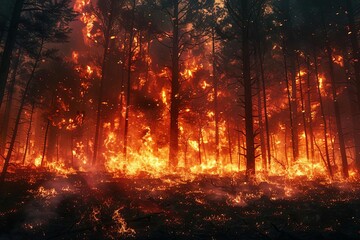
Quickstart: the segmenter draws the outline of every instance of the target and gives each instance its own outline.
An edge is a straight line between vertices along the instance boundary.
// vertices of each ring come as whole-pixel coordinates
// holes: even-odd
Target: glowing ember
[[[118,208],[120,209],[115,210],[113,214],[112,219],[116,222],[117,232],[122,236],[128,237],[130,236],[134,237],[136,233],[135,230],[127,226],[127,224],[122,216],[120,212],[123,208]]]

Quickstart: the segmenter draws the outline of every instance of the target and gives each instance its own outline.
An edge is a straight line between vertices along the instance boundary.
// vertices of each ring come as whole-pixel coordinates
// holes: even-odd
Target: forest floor
[[[246,183],[240,178],[223,177],[203,175],[187,181],[175,176],[167,176],[160,179],[148,178],[115,178],[105,173],[100,174],[78,173],[66,176],[61,176],[51,173],[36,173],[24,171],[10,174],[1,190],[0,201],[0,239],[210,239],[360,239],[360,182],[336,182],[330,183],[320,179],[310,181],[305,179],[289,180],[282,177],[273,177],[266,182]]]

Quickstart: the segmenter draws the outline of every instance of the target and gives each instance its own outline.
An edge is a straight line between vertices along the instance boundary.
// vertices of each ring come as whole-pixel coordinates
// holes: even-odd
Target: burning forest
[[[96,0],[2,0],[0,8],[0,239],[317,239],[360,239],[360,129],[358,125],[360,118],[360,0],[354,0]]]

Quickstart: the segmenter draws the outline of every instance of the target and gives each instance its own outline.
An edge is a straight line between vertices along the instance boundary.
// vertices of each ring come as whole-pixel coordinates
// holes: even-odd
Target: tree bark
[[[30,142],[30,137],[32,128],[33,116],[35,104],[35,103],[33,100],[31,111],[29,123],[28,131],[27,131],[25,147],[22,163],[24,166],[25,164],[26,158]]]
[[[352,0],[346,0],[347,11],[347,15],[349,24],[349,34],[351,42],[353,59],[353,63],[355,76],[355,84],[357,92],[357,99],[358,111],[360,111],[360,49],[357,34],[358,34],[358,30],[355,23],[354,9],[353,8]],[[360,151],[356,151],[355,163],[358,171],[360,172]],[[360,143],[360,137],[358,133],[355,140],[355,141]],[[356,146],[356,148],[360,148],[360,146]]]
[[[293,160],[296,161],[299,156],[299,146],[298,123],[298,119],[297,115],[298,113],[296,77],[296,66],[295,62],[296,54],[294,44],[296,40],[294,37],[293,30],[291,14],[290,1],[283,1],[284,7],[284,21],[285,35],[286,37],[284,41],[284,48],[285,56],[287,64],[287,78],[290,97],[290,101],[291,109],[290,107],[292,125],[291,129],[293,154]],[[290,81],[291,83],[291,92],[290,89]],[[290,74],[290,80],[289,77],[289,72]]]
[[[310,148],[311,150],[311,159],[314,160],[315,153],[314,142],[313,120],[312,118],[311,99],[311,86],[310,82],[311,78],[310,71],[310,59],[308,56],[306,62],[307,66],[307,81],[306,85],[307,91],[306,90],[307,98],[307,106],[306,110],[307,114],[307,119],[309,127]]]
[[[354,67],[355,79],[357,94],[359,108],[360,110],[360,49],[358,40],[357,36],[358,32],[355,21],[354,11],[353,7],[352,0],[346,0],[347,15],[349,26],[349,33],[352,49]]]
[[[244,92],[245,100],[244,98],[245,108],[245,123],[246,145],[246,171],[247,179],[255,174],[255,145],[253,125],[253,114],[252,83],[251,74],[250,55],[250,51],[249,44],[250,46],[249,33],[249,26],[250,22],[248,0],[241,0],[241,4],[242,14],[244,21],[241,28],[242,36],[242,55],[243,65],[242,63],[243,71],[243,78]]]
[[[100,148],[99,143],[100,132],[101,124],[101,113],[102,109],[103,91],[106,72],[107,60],[108,59],[109,47],[111,28],[113,24],[113,12],[111,12],[109,18],[108,24],[106,27],[106,32],[104,33],[104,37],[105,41],[104,48],[102,63],[100,84],[99,89],[99,93],[97,105],[97,111],[96,124],[95,131],[94,144],[92,160],[92,165],[95,165],[97,162],[98,152]],[[110,9],[113,10],[113,7],[114,1],[111,1],[111,5]]]
[[[262,96],[261,82],[258,71],[256,74],[257,99],[258,97],[257,107],[259,126],[260,145],[261,151],[262,165],[263,171],[267,171],[268,168],[267,165],[266,146],[265,145],[265,128],[263,118],[263,103],[261,98]],[[259,65],[258,60],[255,56],[255,64],[258,65]]]
[[[329,67],[329,71],[331,83],[332,91],[333,104],[335,113],[335,118],[337,130],[340,149],[341,160],[342,164],[342,174],[344,178],[348,178],[349,176],[348,169],[348,165],[346,153],[346,149],[344,136],[342,126],[342,122],[340,108],[338,100],[338,96],[335,83],[335,77],[333,61],[332,56],[332,50],[330,46],[327,46],[327,54]]]
[[[57,136],[58,128],[50,123],[49,128],[48,138],[47,143],[46,158],[47,161],[49,162],[53,162],[53,160],[57,158],[56,152]]]
[[[128,73],[127,78],[127,82],[126,101],[125,118],[124,135],[124,139],[123,154],[125,161],[127,157],[128,133],[129,123],[130,100],[131,96],[131,70],[132,66],[133,50],[134,27],[135,15],[135,10],[136,4],[135,0],[133,2],[132,10],[132,14],[131,25],[129,35],[129,47],[127,64],[128,64],[127,69],[127,73]]]
[[[268,162],[267,167],[268,165],[268,169],[271,169],[271,155],[270,136],[269,121],[268,116],[267,103],[266,90],[265,75],[263,59],[261,51],[261,49],[259,46],[259,57],[260,67],[262,87],[263,106],[264,110],[265,127],[266,137],[266,145]]]
[[[233,150],[231,138],[230,129],[230,121],[228,118],[227,125],[227,134],[228,142],[229,156],[230,162],[232,166],[233,160],[232,152]]]
[[[291,135],[292,151],[293,161],[296,161],[298,156],[297,149],[296,131],[294,129],[294,118],[293,120],[294,114],[293,116],[294,110],[293,112],[292,96],[290,91],[290,87],[288,73],[288,67],[286,55],[285,50],[284,51],[284,63],[285,77],[287,93],[288,102],[289,110],[290,129]],[[285,141],[286,143],[286,139],[285,137]]]
[[[16,2],[13,10],[12,17],[10,24],[7,38],[2,56],[1,62],[0,65],[0,108],[3,101],[6,85],[7,80],[10,67],[11,56],[15,45],[18,28],[19,23],[22,9],[23,8],[24,0],[16,0]]]
[[[179,69],[179,56],[180,52],[179,45],[179,0],[173,0],[173,27],[172,56],[172,63],[171,92],[170,115],[170,136],[169,159],[169,164],[173,167],[177,167],[178,163],[179,138],[179,122],[180,100],[180,92]]]
[[[215,46],[215,31],[213,27],[212,30],[212,68],[213,80],[214,100],[214,108],[215,128],[215,156],[217,163],[219,160],[220,153],[219,138],[219,120],[218,101],[218,81],[216,71],[216,60],[215,55],[216,51]]]
[[[4,116],[1,127],[1,131],[0,150],[0,154],[4,153],[7,141],[6,142],[8,133],[9,123],[11,115],[11,109],[13,105],[13,95],[15,88],[16,77],[20,61],[21,54],[21,50],[19,50],[16,58],[14,62],[13,72],[12,73],[10,84],[8,91],[6,104],[5,109]]]
[[[310,157],[309,152],[308,133],[307,128],[306,114],[304,97],[302,84],[301,67],[300,62],[298,56],[297,59],[298,71],[299,87],[300,97],[301,107],[302,117],[304,133],[305,137],[306,155],[306,156],[309,161]]]
[[[47,145],[48,133],[51,122],[50,119],[47,119],[47,121],[44,137],[43,148],[41,162],[41,167],[45,166],[44,165],[44,161],[46,152]]]
[[[318,94],[319,100],[321,117],[323,122],[323,133],[325,148],[325,157],[328,170],[331,177],[333,177],[332,167],[331,165],[329,151],[328,140],[328,136],[327,123],[324,108],[322,98],[320,83],[318,72],[318,65],[317,56],[315,52],[314,53],[314,64],[315,72],[317,87]]]

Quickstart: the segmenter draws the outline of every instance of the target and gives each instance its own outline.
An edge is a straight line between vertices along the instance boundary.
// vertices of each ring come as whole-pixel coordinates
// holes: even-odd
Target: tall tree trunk
[[[9,88],[7,98],[3,120],[2,120],[0,128],[1,128],[0,150],[0,154],[4,153],[6,145],[10,118],[11,116],[11,109],[13,105],[13,94],[15,89],[15,85],[17,73],[20,61],[21,54],[21,50],[19,50],[17,54],[17,56],[14,62],[14,65],[12,74]]]
[[[56,162],[59,162],[59,137],[60,137],[58,132],[56,135]]]
[[[199,164],[202,164],[202,156],[201,152],[202,142],[202,129],[200,124],[199,129],[198,144],[198,156]]]
[[[31,133],[32,128],[33,116],[35,104],[35,101],[33,101],[32,104],[31,112],[29,121],[29,125],[27,133],[26,138],[25,148],[23,157],[22,164],[25,165],[26,158],[29,146]]]
[[[271,155],[270,138],[269,121],[268,117],[267,102],[266,92],[265,75],[263,59],[263,56],[261,51],[261,47],[259,47],[259,51],[258,55],[259,55],[260,68],[262,87],[261,85],[262,91],[263,102],[264,114],[265,123],[266,141],[266,145],[268,162],[267,167],[268,165],[268,169],[271,169]]]
[[[355,166],[359,173],[358,165],[360,162],[360,129],[358,126],[359,119],[360,115],[360,110],[358,107],[356,98],[357,98],[356,93],[353,92],[353,86],[352,77],[350,71],[350,59],[344,57],[345,79],[349,80],[347,82],[346,96],[347,95],[348,96],[348,100],[350,104],[351,117],[352,125],[352,133],[354,144],[354,152]],[[344,56],[346,56],[346,51],[344,48],[343,53],[344,51]]]
[[[291,106],[292,104],[291,111],[293,124],[292,127],[292,146],[294,154],[294,161],[297,161],[299,157],[299,144],[298,117],[298,113],[297,92],[296,75],[295,58],[295,54],[294,52],[290,58],[290,62],[291,86]]]
[[[73,133],[71,133],[70,140],[71,160],[70,165],[74,167],[74,150],[73,152],[74,146],[74,137]]]
[[[332,54],[332,50],[330,46],[327,46],[327,54],[329,67],[329,71],[331,83],[332,91],[333,104],[335,113],[335,118],[337,130],[340,149],[341,160],[342,164],[342,173],[344,178],[348,178],[349,177],[348,168],[348,163],[346,153],[346,149],[344,136],[342,126],[342,122],[340,108],[338,100],[338,96],[335,83],[335,75]]]
[[[216,60],[215,53],[216,55],[215,42],[215,31],[213,27],[212,29],[212,68],[213,80],[214,100],[214,107],[215,127],[215,153],[217,163],[219,160],[220,151],[219,140],[219,120],[218,101],[218,82],[216,70]]]
[[[129,47],[127,64],[128,64],[127,69],[127,73],[128,73],[127,78],[127,82],[126,101],[125,118],[124,135],[124,139],[123,154],[125,161],[127,157],[128,133],[129,123],[130,100],[131,96],[131,70],[132,66],[133,50],[134,29],[135,13],[135,4],[136,4],[135,0],[133,2],[132,10],[132,14],[131,25],[129,36],[129,44],[128,49]]]
[[[184,155],[184,167],[187,168],[188,166],[188,160],[187,156],[188,150],[188,140],[186,140],[184,144],[185,144]]]
[[[308,56],[306,62],[307,66],[307,81],[306,85],[307,91],[306,90],[307,96],[307,106],[306,110],[307,114],[307,119],[309,127],[310,148],[311,150],[311,159],[314,160],[315,153],[314,142],[313,120],[312,117],[311,98],[311,86],[310,82],[311,78],[310,69],[310,59]]]
[[[265,142],[265,136],[263,116],[263,107],[262,103],[263,103],[261,98],[262,96],[262,91],[261,87],[260,78],[258,72],[256,72],[256,82],[258,102],[257,102],[259,127],[260,144],[262,163],[262,169],[263,171],[267,171],[267,160]],[[255,64],[258,65],[258,60],[255,56]]]
[[[57,127],[52,125],[50,118],[48,118],[48,122],[47,129],[48,133],[46,135],[46,142],[44,142],[44,146],[46,146],[46,150],[43,153],[45,157],[47,162],[53,162],[53,159],[55,155],[56,145]],[[52,99],[50,105],[50,110],[51,108],[52,110],[55,99],[55,92],[53,92],[52,95]]]
[[[46,159],[49,162],[53,162],[54,159],[56,159],[56,148],[57,136],[58,128],[50,123],[49,128],[48,138],[47,142]]]
[[[357,93],[357,103],[359,110],[357,111],[360,111],[360,49],[358,39],[358,30],[355,23],[354,9],[353,7],[352,0],[346,0],[347,10],[347,14],[349,25],[349,34],[351,42],[352,49],[352,53],[354,68],[355,78],[355,82]],[[356,153],[355,161],[357,169],[360,173],[360,151],[357,150]],[[358,133],[355,140],[355,141],[359,143],[360,143],[360,137]],[[360,146],[356,146],[357,149],[360,148]]]
[[[102,63],[100,84],[99,88],[99,92],[97,106],[97,112],[96,123],[95,132],[94,143],[92,161],[92,165],[95,165],[97,162],[98,152],[100,148],[99,140],[100,136],[101,124],[101,116],[102,106],[103,94],[104,82],[106,78],[106,69],[109,51],[110,36],[111,30],[113,23],[113,14],[114,6],[113,8],[114,1],[111,1],[111,12],[109,16],[109,20],[106,27],[106,31],[104,34],[105,41],[104,48]]]
[[[230,121],[228,118],[227,125],[227,133],[228,143],[229,155],[231,166],[233,162],[232,152],[233,150],[232,148],[232,144],[230,130]]]
[[[16,39],[20,17],[24,2],[24,0],[16,0],[16,2],[13,10],[12,17],[9,28],[7,38],[2,56],[0,66],[0,108],[3,101],[6,85],[7,80],[10,67],[11,56],[14,48],[15,46]]]
[[[20,102],[20,104],[18,112],[16,116],[15,123],[15,125],[11,139],[9,148],[6,155],[4,164],[0,178],[0,184],[4,182],[6,176],[7,170],[9,166],[13,150],[15,145],[17,133],[18,133],[19,125],[22,113],[22,111],[25,105],[28,92],[30,88],[30,85],[34,77],[35,73],[36,70],[39,64],[43,47],[44,41],[44,39],[42,39],[37,57],[36,57],[34,65],[29,78],[26,84],[22,98]]]
[[[121,77],[121,88],[119,104],[119,110],[120,108],[119,117],[119,126],[122,126],[123,120],[122,114],[123,110],[124,101],[125,83],[125,65],[122,66]],[[118,131],[119,136],[124,136],[122,135],[123,133],[121,127],[119,127],[119,133]],[[125,61],[126,60],[122,61],[125,62]],[[125,121],[124,124],[125,126]]]
[[[244,98],[245,108],[245,120],[246,142],[246,172],[247,178],[255,174],[255,145],[253,125],[253,112],[252,85],[251,72],[250,57],[250,53],[249,26],[250,22],[249,11],[248,0],[241,0],[242,15],[244,19],[241,29],[242,35],[242,45],[243,77],[244,92],[245,100]]]
[[[300,99],[301,103],[301,107],[303,126],[305,138],[306,154],[307,159],[309,160],[310,158],[309,151],[308,134],[307,127],[306,114],[304,98],[302,83],[301,68],[299,57],[297,57],[298,73],[299,85]]]
[[[299,145],[298,122],[298,116],[297,118],[298,112],[297,96],[296,71],[296,54],[294,44],[297,40],[294,38],[292,18],[291,15],[290,1],[283,1],[284,7],[284,21],[285,37],[283,46],[285,54],[287,65],[287,70],[288,68],[287,75],[288,87],[290,96],[290,100],[289,104],[291,105],[290,112],[291,110],[291,118],[292,124],[291,131],[293,154],[293,160],[296,161],[299,156]],[[291,92],[290,89],[290,81],[291,83]]]
[[[289,110],[289,114],[290,126],[291,134],[292,152],[292,156],[294,161],[298,160],[297,159],[298,154],[296,150],[297,146],[296,147],[297,142],[296,137],[296,132],[294,129],[294,124],[293,114],[294,112],[292,108],[293,108],[291,91],[290,92],[290,87],[288,73],[288,67],[286,55],[285,50],[284,51],[284,61],[285,79],[286,83],[287,95]],[[286,143],[286,139],[285,137],[285,141]]]
[[[315,74],[317,86],[318,95],[319,99],[320,109],[321,118],[323,123],[323,135],[325,147],[325,162],[327,165],[328,170],[331,177],[333,177],[332,166],[331,166],[329,150],[328,141],[328,136],[327,123],[324,109],[321,91],[320,78],[319,80],[318,65],[317,56],[314,50],[314,64]]]
[[[289,167],[288,152],[287,137],[288,134],[287,131],[288,130],[285,126],[284,133],[284,152],[285,154],[286,166]]]
[[[241,140],[240,142],[241,136],[240,137],[241,132],[239,131],[238,130],[237,137],[237,148],[238,164],[238,169],[240,172],[241,164]]]
[[[349,27],[349,34],[351,42],[352,50],[353,61],[354,65],[355,81],[356,85],[358,102],[359,108],[360,110],[360,49],[358,40],[357,36],[358,34],[358,30],[356,26],[354,12],[353,3],[352,5],[352,0],[346,0],[347,15],[348,19]]]
[[[206,151],[207,153],[206,148],[203,132],[203,128],[201,125],[200,129],[201,127],[200,132],[200,136],[203,149],[203,151],[204,161],[207,162],[207,156]]]
[[[180,52],[179,45],[179,0],[174,0],[173,3],[174,10],[173,11],[173,28],[172,51],[172,65],[171,92],[170,115],[170,136],[169,159],[169,164],[173,167],[177,167],[178,163],[179,138],[179,122],[180,100],[180,92],[179,69],[179,56]]]
[[[41,167],[45,166],[44,165],[44,162],[47,146],[48,133],[51,122],[49,118],[47,121],[44,137],[43,148],[41,162]]]

